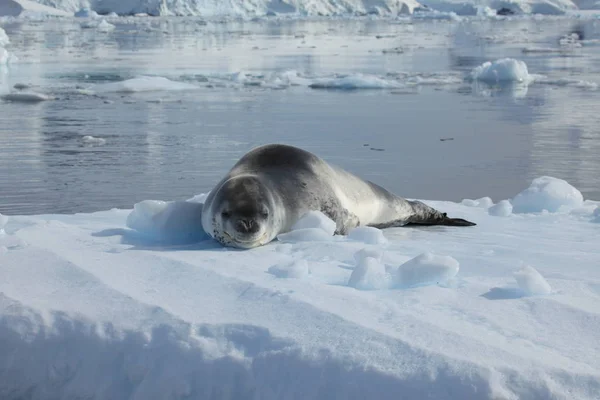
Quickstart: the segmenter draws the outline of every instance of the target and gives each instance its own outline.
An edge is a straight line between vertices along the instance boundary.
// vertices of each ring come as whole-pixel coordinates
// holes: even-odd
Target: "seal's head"
[[[215,199],[213,213],[213,237],[224,245],[248,249],[265,244],[272,240],[276,234],[274,226],[279,217],[275,213],[275,199],[271,191],[258,177],[250,175],[242,175],[227,180],[219,189]]]

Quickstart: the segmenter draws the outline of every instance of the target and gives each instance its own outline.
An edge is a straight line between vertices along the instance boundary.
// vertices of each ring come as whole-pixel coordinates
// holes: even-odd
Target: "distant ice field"
[[[294,20],[264,18],[253,21],[205,21],[198,17],[122,18],[117,17],[44,19],[2,18],[0,23],[10,43],[2,43],[6,61],[0,70],[0,213],[19,214],[91,212],[112,207],[130,208],[134,203],[148,198],[169,200],[209,191],[227,169],[250,148],[269,142],[291,143],[311,151],[405,197],[455,201],[490,196],[497,201],[521,190],[533,179],[546,174],[568,180],[588,198],[599,198],[597,110],[600,35],[594,14],[576,17],[528,16],[508,18],[472,17],[451,18],[341,19],[330,18]],[[572,32],[583,32],[583,38],[574,37]]]

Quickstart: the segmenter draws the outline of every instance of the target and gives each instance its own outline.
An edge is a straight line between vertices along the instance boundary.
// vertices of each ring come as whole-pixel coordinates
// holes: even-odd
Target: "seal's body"
[[[295,222],[309,211],[319,210],[336,222],[336,234],[345,234],[351,229],[360,225],[381,228],[403,226],[409,224],[461,226],[476,225],[466,220],[449,218],[444,214],[418,201],[408,201],[371,182],[362,179],[338,167],[329,164],[314,154],[298,148],[286,145],[270,144],[253,149],[241,158],[211,192],[204,203],[202,214],[202,224],[205,231],[224,245],[243,248],[251,248],[268,243],[281,233],[289,231]]]

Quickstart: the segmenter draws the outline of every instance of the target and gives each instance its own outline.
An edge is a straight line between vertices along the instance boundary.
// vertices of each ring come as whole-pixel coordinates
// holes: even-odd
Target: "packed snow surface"
[[[116,210],[74,215],[0,216],[0,304],[0,392],[2,399],[43,398],[133,399],[236,398],[286,399],[415,398],[472,399],[566,398],[595,399],[600,391],[600,275],[597,242],[600,225],[591,222],[600,203],[587,200],[566,213],[513,214],[502,219],[488,214],[487,208],[447,202],[427,202],[450,215],[476,221],[477,227],[431,227],[357,231],[362,241],[345,236],[331,236],[326,220],[314,213],[293,233],[312,240],[275,241],[253,250],[226,249],[203,233],[199,222],[204,194],[185,200],[139,202],[133,210]],[[535,211],[548,206],[548,196],[529,196],[527,202]],[[551,192],[562,200],[572,189],[562,184]],[[369,240],[380,235],[386,238],[386,244]]]
[[[564,180],[547,176],[543,176],[533,180],[529,188],[526,189],[514,197],[511,202],[515,213],[523,213],[540,212],[544,211],[553,212],[581,207],[583,203],[583,197],[581,192]]]

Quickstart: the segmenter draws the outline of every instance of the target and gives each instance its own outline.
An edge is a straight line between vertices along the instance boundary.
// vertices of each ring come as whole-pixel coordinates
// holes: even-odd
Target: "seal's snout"
[[[248,233],[257,233],[259,229],[259,225],[258,224],[254,219],[248,218],[241,218],[236,221],[235,226],[236,230],[241,233],[247,234]]]

